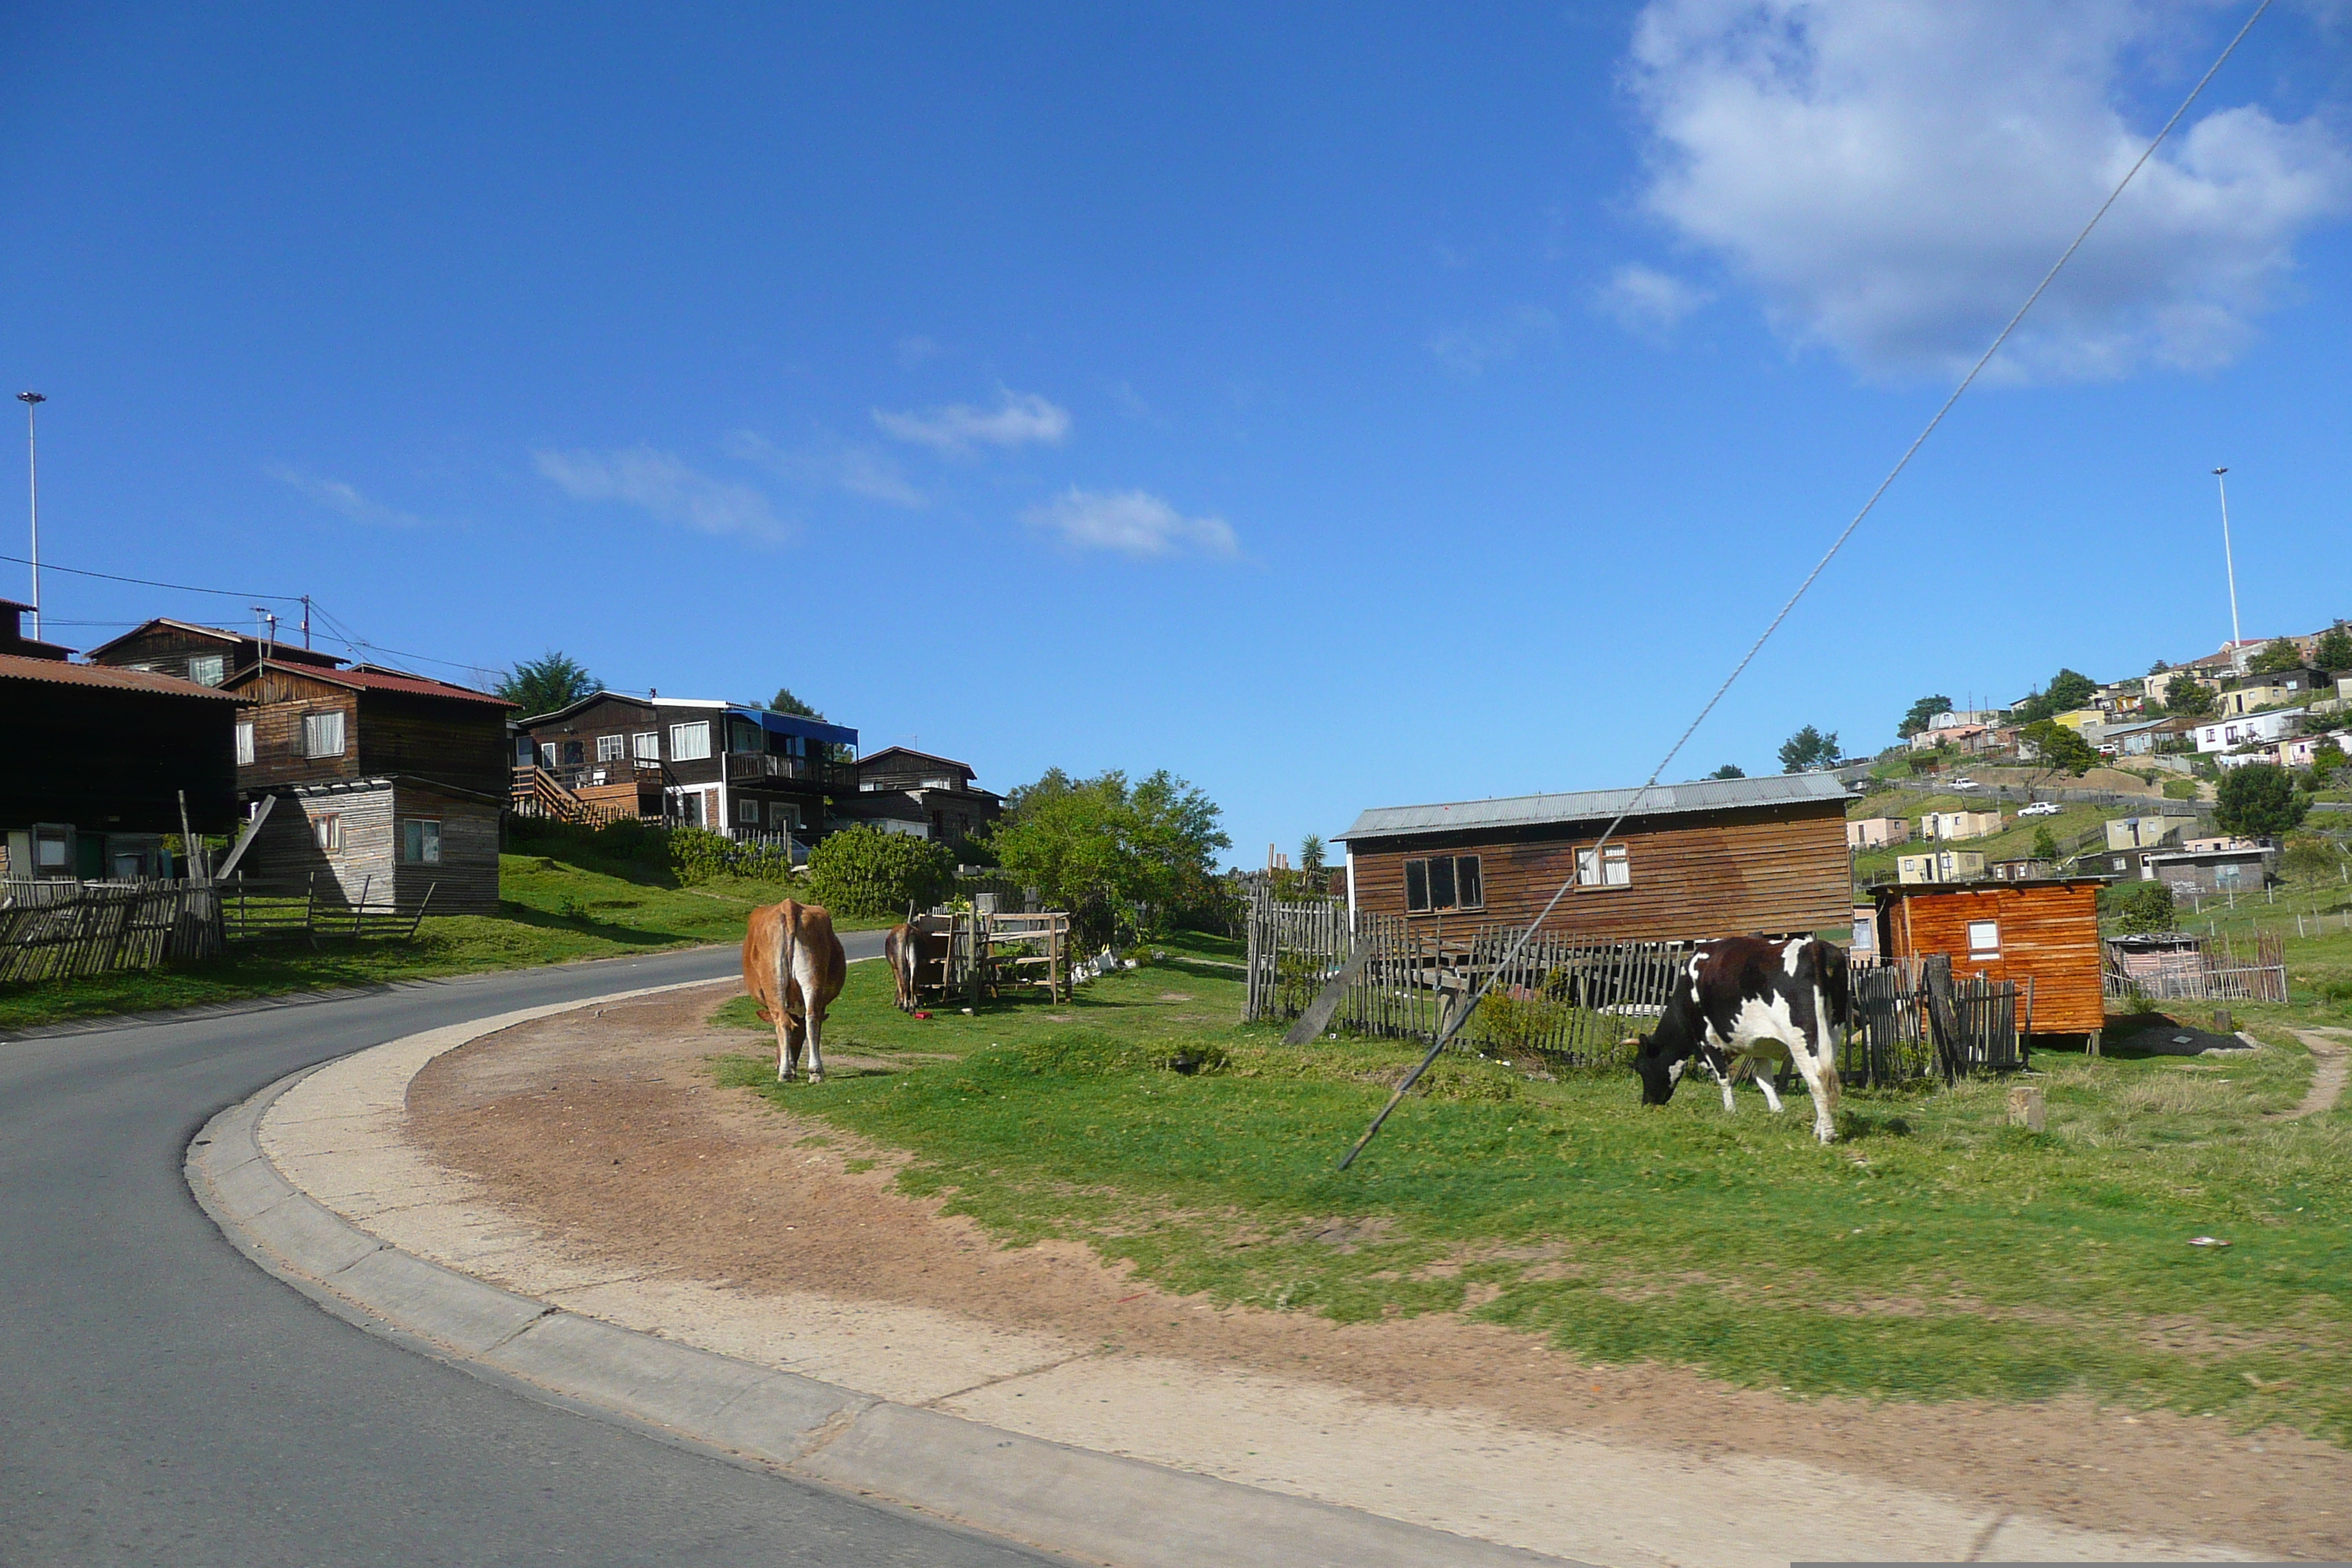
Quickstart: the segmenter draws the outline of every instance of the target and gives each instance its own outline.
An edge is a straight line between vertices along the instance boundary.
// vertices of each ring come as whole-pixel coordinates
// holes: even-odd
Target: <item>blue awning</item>
[[[802,737],[813,741],[857,747],[859,737],[856,729],[750,707],[730,707],[730,714],[756,721],[769,733]]]

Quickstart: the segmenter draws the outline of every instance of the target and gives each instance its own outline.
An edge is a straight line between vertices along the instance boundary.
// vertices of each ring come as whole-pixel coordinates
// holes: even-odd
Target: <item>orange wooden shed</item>
[[[2019,984],[2019,1027],[2027,1027],[2027,980],[2032,980],[2031,1028],[2037,1034],[2098,1034],[2105,1021],[2097,896],[2101,879],[2067,879],[1889,887],[1877,896],[1878,950],[1889,961],[1947,954],[1956,976],[1979,975]]]

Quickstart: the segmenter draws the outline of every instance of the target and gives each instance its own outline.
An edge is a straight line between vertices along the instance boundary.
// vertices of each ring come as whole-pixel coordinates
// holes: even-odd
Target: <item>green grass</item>
[[[682,889],[660,868],[634,865],[583,864],[549,855],[510,854],[500,857],[501,910],[497,916],[427,917],[414,940],[321,941],[315,952],[300,940],[237,944],[223,960],[66,983],[0,987],[0,1029],[18,1029],[88,1017],[232,1001],[326,988],[355,986],[631,954],[714,942],[740,942],[749,910],[788,895],[782,885],[729,879]]]
[[[1477,1060],[1447,1060],[1349,1173],[1333,1167],[1415,1051],[1393,1043],[1343,1041],[1286,1048],[1274,1029],[1236,1025],[1241,986],[1220,971],[1155,966],[1100,981],[1070,1007],[1012,1002],[922,1025],[896,1015],[877,966],[856,966],[830,1034],[895,1069],[841,1075],[820,1087],[774,1085],[772,1055],[721,1058],[719,1078],[913,1155],[900,1184],[982,1224],[1003,1244],[1075,1238],[1171,1290],[1353,1321],[1449,1310],[1533,1332],[1586,1358],[1672,1362],[1762,1388],[1908,1398],[2042,1399],[2066,1391],[2352,1438],[2352,1116],[2265,1122],[2301,1096],[2311,1062],[2292,1044],[2230,1062],[2144,1057],[2121,1034],[2106,1057],[2040,1056],[2051,1124],[2042,1136],[2006,1127],[2001,1082],[1911,1095],[1850,1093],[1839,1145],[1815,1146],[1801,1110],[1772,1119],[1751,1093],[1727,1119],[1710,1092],[1644,1110],[1629,1074],[1538,1083]],[[1179,1048],[1225,1065],[1198,1077],[1167,1069]],[[2230,1238],[2230,1248],[2189,1247],[2200,1234]]]
[[[1892,796],[1883,794],[1854,802],[1848,808],[1849,819],[1883,816],[1902,816],[1913,823],[1915,839],[1901,846],[1861,852],[1853,858],[1857,885],[1874,876],[1894,878],[1898,856],[1948,848],[1984,854],[1989,864],[1996,860],[2031,858],[2039,829],[2046,826],[2062,848],[2111,819],[2137,814],[2134,810],[2082,804],[2065,804],[2055,816],[2017,819],[2017,803],[1995,802],[1980,795],[1955,792],[1931,795]],[[1917,825],[1930,812],[1991,810],[1997,805],[2011,824],[2000,834],[1947,843],[1917,838]]]

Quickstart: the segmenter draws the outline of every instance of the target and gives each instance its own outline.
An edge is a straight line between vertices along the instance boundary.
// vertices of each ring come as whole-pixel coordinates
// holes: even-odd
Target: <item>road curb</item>
[[[512,1387],[808,1481],[871,1497],[1046,1551],[1125,1568],[1413,1568],[1434,1563],[1480,1568],[1562,1563],[1565,1560],[1318,1501],[1039,1439],[961,1417],[896,1403],[604,1322],[504,1289],[392,1247],[297,1188],[261,1149],[259,1126],[274,1102],[315,1068],[304,1068],[214,1116],[188,1147],[184,1171],[192,1193],[234,1246],[259,1267],[346,1319]],[[609,994],[431,1032],[436,1055],[521,1021],[714,982],[698,981]],[[372,1049],[414,1049],[425,1037],[412,1036]]]

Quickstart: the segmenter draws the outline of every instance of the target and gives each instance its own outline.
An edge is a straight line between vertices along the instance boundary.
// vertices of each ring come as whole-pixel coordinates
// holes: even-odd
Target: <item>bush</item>
[[[688,826],[667,830],[668,862],[680,885],[693,886],[725,875],[774,882],[790,880],[793,870],[790,853],[782,847],[763,844],[740,843],[708,829]]]
[[[861,920],[904,916],[909,904],[921,910],[944,899],[954,884],[954,860],[947,847],[932,840],[892,833],[862,825],[831,834],[814,849],[809,861],[809,899],[838,914]]]
[[[2300,825],[2309,807],[2309,796],[2297,794],[2292,774],[2274,763],[2255,763],[2234,768],[2219,784],[2216,799],[2216,823],[2225,833],[2281,838]]]
[[[2198,796],[2198,786],[2194,780],[2175,778],[2167,780],[2162,786],[2162,795],[2167,799],[2195,800]]]
[[[2175,908],[2171,887],[2161,881],[2142,881],[2113,884],[2102,889],[2098,896],[2102,913],[2108,917],[2116,931],[2125,934],[2167,931],[2175,929]]]

